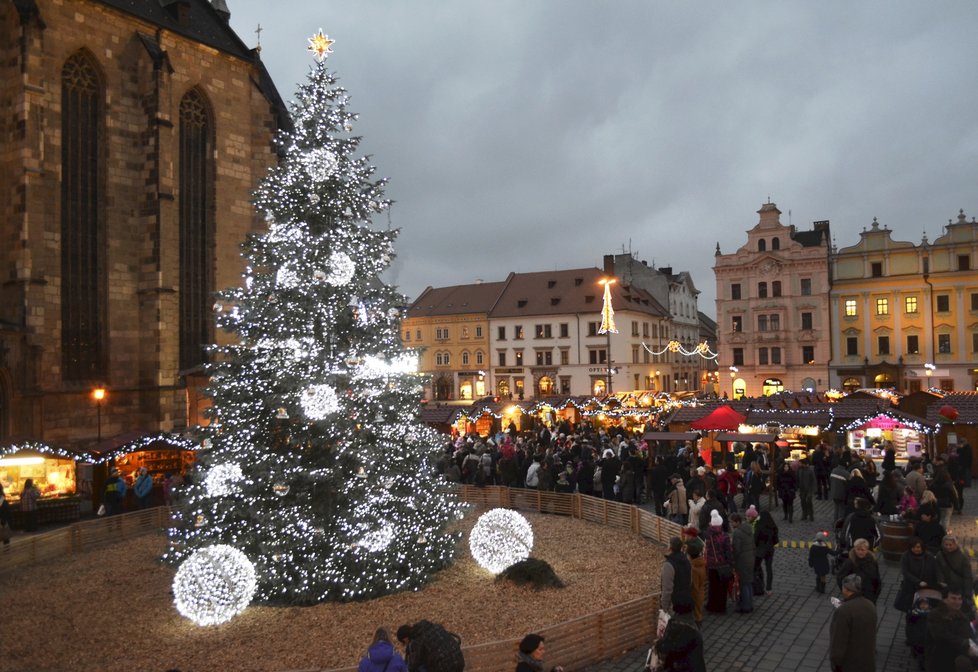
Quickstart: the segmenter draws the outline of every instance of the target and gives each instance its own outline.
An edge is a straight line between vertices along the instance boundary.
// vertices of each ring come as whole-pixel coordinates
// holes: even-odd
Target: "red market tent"
[[[709,414],[695,421],[690,424],[690,429],[713,431],[718,430],[735,431],[746,421],[746,417],[742,415],[727,405],[720,405]]]

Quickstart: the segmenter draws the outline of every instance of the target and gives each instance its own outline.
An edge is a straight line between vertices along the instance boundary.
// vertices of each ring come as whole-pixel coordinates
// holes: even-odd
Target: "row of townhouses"
[[[729,255],[715,250],[716,323],[697,309],[697,291],[690,273],[652,267],[629,254],[605,255],[603,267],[532,273],[511,273],[504,281],[426,289],[409,308],[401,332],[406,346],[422,349],[421,368],[427,379],[427,400],[468,400],[486,395],[525,398],[555,394],[582,395],[641,390],[659,392],[704,392],[732,398],[762,396],[784,391],[879,388],[910,392],[934,387],[949,390],[978,390],[978,223],[961,212],[932,243],[925,234],[920,244],[893,240],[891,231],[874,219],[854,246],[836,248],[828,221],[815,221],[809,231],[782,223],[777,205],[764,203],[744,245]],[[609,281],[618,334],[600,334],[603,286]],[[686,354],[705,342],[710,348]]]
[[[934,387],[946,390],[978,390],[978,224],[961,210],[932,243],[925,234],[919,244],[893,240],[891,231],[875,219],[860,234],[857,244],[837,249],[830,238],[829,221],[814,222],[812,230],[802,231],[780,222],[781,213],[774,203],[765,203],[758,212],[759,222],[747,232],[747,242],[732,254],[722,254],[718,244],[715,257],[716,303],[722,391],[736,397],[766,395],[782,390],[888,388],[907,393]]]
[[[504,281],[425,289],[409,308],[401,328],[404,345],[422,349],[420,369],[428,379],[425,398],[438,401],[475,399],[487,395],[518,399],[554,395],[598,395],[635,390],[671,392],[709,389],[709,382],[715,379],[716,360],[669,350],[669,342],[680,343],[689,352],[701,341],[715,342],[715,324],[697,311],[697,291],[688,272],[673,273],[671,268],[654,269],[626,254],[605,256],[604,267],[528,273],[511,273]],[[611,304],[618,333],[601,333],[604,286],[610,281]]]

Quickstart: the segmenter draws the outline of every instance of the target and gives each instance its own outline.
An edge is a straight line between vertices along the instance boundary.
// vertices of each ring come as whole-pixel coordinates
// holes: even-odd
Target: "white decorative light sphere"
[[[328,180],[330,176],[334,174],[338,166],[338,161],[337,156],[326,148],[322,147],[318,147],[304,153],[300,159],[310,177],[317,181],[323,181]]]
[[[312,276],[314,281],[318,282],[322,282],[326,280],[327,276],[325,272],[320,269],[314,271]]]
[[[283,497],[288,494],[290,490],[290,486],[287,484],[279,482],[272,485],[273,492],[278,496]]]
[[[244,476],[240,466],[237,464],[222,464],[216,466],[209,470],[204,480],[204,485],[208,495],[212,497],[221,497],[234,494],[239,491],[238,482],[243,480]]]
[[[395,538],[395,530],[390,524],[385,524],[380,528],[368,533],[360,540],[360,545],[371,552],[380,552],[386,549]]]
[[[531,524],[520,514],[509,509],[495,508],[480,516],[470,534],[469,545],[473,558],[480,566],[496,575],[513,564],[528,558],[533,545],[533,534]]]
[[[315,193],[312,193],[309,197],[309,199],[310,203],[314,204],[314,205],[319,203],[321,199],[319,195]]]
[[[336,252],[330,256],[328,263],[329,271],[326,280],[329,284],[336,286],[345,286],[351,281],[355,273],[356,269],[355,263],[351,257],[345,252]]]
[[[303,411],[307,418],[314,421],[322,420],[340,409],[340,401],[336,392],[330,385],[320,384],[308,388],[301,394],[300,403]]]
[[[245,609],[252,600],[257,584],[254,565],[242,552],[228,545],[214,545],[196,551],[182,563],[174,578],[173,585],[174,600],[177,610],[198,625],[214,625],[226,622]]]

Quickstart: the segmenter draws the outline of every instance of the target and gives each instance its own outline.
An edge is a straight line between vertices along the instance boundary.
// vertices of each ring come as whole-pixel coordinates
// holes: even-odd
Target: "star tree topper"
[[[331,47],[334,41],[329,39],[320,28],[317,34],[308,39],[309,45],[307,49],[315,54],[317,60],[321,62],[326,58],[328,54],[333,53]]]

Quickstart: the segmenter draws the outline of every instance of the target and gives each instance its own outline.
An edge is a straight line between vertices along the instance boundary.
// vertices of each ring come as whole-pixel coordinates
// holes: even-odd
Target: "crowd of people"
[[[797,461],[759,445],[739,444],[715,466],[703,462],[691,444],[663,445],[613,431],[560,428],[520,434],[513,428],[486,438],[460,436],[447,447],[438,467],[448,480],[478,485],[492,484],[561,492],[575,492],[630,503],[652,505],[657,513],[683,526],[683,536],[671,539],[662,568],[662,606],[676,623],[672,635],[686,660],[702,658],[702,639],[683,628],[698,630],[706,613],[752,613],[756,600],[774,590],[774,553],[780,542],[779,525],[793,525],[797,513],[802,521],[815,521],[814,501],[832,501],[832,519],[825,523],[836,535],[821,530],[810,545],[809,556],[816,592],[826,593],[834,583],[842,597],[833,618],[831,661],[834,669],[875,669],[866,662],[875,656],[875,647],[864,636],[850,645],[845,640],[869,622],[884,587],[875,551],[881,542],[880,520],[908,521],[915,536],[901,563],[902,585],[894,607],[906,613],[906,638],[925,670],[975,669],[968,655],[974,617],[974,580],[970,559],[959,549],[956,536],[948,533],[953,515],[961,514],[965,489],[970,483],[972,449],[965,443],[932,460],[925,456],[898,467],[892,443],[883,445],[881,465],[861,451],[821,444]],[[700,669],[665,666],[660,669]]]

